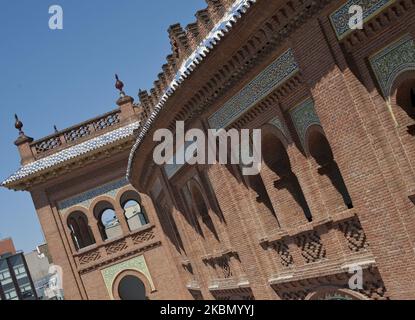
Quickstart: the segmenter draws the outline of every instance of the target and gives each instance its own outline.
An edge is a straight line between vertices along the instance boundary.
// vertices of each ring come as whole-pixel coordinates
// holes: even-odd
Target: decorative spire
[[[134,114],[134,109],[133,105],[134,99],[131,97],[125,94],[123,90],[124,86],[124,84],[119,78],[117,74],[115,74],[116,83],[115,84],[115,88],[120,91],[120,97],[116,102],[119,107],[120,107],[122,115],[126,117],[128,117],[133,114]]]
[[[120,81],[118,76],[119,75],[115,74],[116,83],[115,84],[115,88],[120,91],[121,98],[125,96],[125,92],[123,91],[124,85],[124,84],[121,80]]]
[[[15,127],[19,132],[19,136],[17,140],[15,141],[15,145],[19,146],[27,142],[31,142],[34,140],[30,137],[27,137],[24,133],[22,129],[23,128],[23,124],[21,120],[18,117],[16,113],[15,115]]]
[[[19,135],[24,135],[24,133],[22,129],[23,128],[23,124],[19,119],[16,113],[15,115],[15,128],[19,131]]]

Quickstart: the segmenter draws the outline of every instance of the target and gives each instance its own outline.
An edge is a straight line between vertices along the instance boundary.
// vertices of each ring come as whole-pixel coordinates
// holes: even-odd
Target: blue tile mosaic
[[[90,205],[96,197],[104,195],[114,198],[119,190],[126,186],[130,184],[125,177],[123,179],[113,182],[106,184],[73,197],[59,202],[58,207],[59,211],[63,214],[70,208],[76,206],[80,206],[88,209]]]
[[[292,49],[289,49],[279,57],[256,77],[237,94],[228,101],[215,113],[208,120],[211,128],[216,129],[225,128],[265,97],[276,88],[299,71],[299,66],[295,60]]]
[[[303,147],[305,147],[305,140],[308,127],[309,129],[313,125],[321,125],[320,120],[315,110],[314,104],[313,100],[310,98],[308,99],[292,109],[290,112],[291,117],[297,132],[297,134]]]
[[[349,14],[349,8],[353,5],[360,5],[363,9],[363,18],[364,22],[365,22],[372,18],[389,5],[396,1],[392,0],[350,0],[345,3],[339,8],[330,15],[330,20],[338,38],[341,39],[347,35],[348,33],[352,31],[349,26],[349,21],[353,14]]]
[[[270,124],[274,126],[280,130],[286,138],[289,138],[290,136],[289,131],[284,120],[279,119],[281,118],[275,117],[269,121],[269,125]]]
[[[393,85],[393,82],[400,73],[407,70],[415,70],[415,44],[410,35],[406,35],[401,38],[370,58],[370,63],[374,72],[383,94],[386,98],[390,96],[391,92],[390,91]]]

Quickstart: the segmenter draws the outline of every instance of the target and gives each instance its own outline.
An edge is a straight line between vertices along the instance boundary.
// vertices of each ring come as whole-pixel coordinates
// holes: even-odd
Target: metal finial
[[[19,129],[19,134],[23,134],[22,127],[23,129],[23,124],[19,119],[16,113],[15,115],[15,127],[18,131]]]
[[[120,91],[120,94],[124,94],[123,90],[124,86],[124,84],[121,80],[120,81],[118,76],[119,75],[115,74],[116,83],[115,84],[115,88]]]

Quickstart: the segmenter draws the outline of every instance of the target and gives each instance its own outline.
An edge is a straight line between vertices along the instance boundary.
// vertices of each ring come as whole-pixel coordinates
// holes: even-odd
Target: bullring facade
[[[415,299],[415,174],[413,162],[415,155],[415,0],[344,1],[272,0],[207,0],[208,8],[196,13],[197,21],[184,28],[177,24],[169,28],[172,53],[150,92],[140,91],[138,105],[123,92],[122,82],[116,81],[121,96],[114,111],[35,142],[24,134],[19,119],[16,124],[21,134],[16,142],[22,157],[22,167],[2,184],[10,189],[30,191],[54,260],[64,268],[65,297],[76,299],[124,299],[124,282],[136,281],[144,299]],[[153,133],[162,127],[174,131],[177,121],[184,121],[187,129],[262,129],[262,170],[258,176],[243,176],[239,165],[155,165],[153,158]],[[350,30],[348,26],[350,5],[362,5],[364,16],[364,30]],[[350,288],[350,271],[353,266],[363,269],[363,288]]]

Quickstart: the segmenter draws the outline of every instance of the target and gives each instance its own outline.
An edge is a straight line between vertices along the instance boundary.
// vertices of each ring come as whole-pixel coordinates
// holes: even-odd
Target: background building
[[[38,298],[42,300],[63,300],[64,297],[63,288],[59,288],[57,287],[55,270],[53,265],[51,262],[48,248],[48,244],[42,244],[37,247],[34,251],[25,254],[25,258],[33,281],[36,291]]]
[[[0,300],[37,300],[37,295],[23,252],[18,252],[16,253],[11,239],[7,239],[6,242],[10,251],[8,252],[6,246],[1,247],[5,250],[0,255]]]
[[[13,241],[11,238],[7,238],[7,239],[0,240],[0,255],[7,253],[15,254],[16,252]]]

